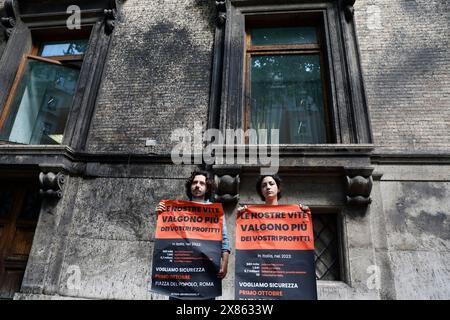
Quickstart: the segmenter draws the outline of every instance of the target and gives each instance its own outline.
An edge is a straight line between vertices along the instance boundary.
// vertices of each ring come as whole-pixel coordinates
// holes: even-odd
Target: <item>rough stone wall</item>
[[[149,292],[155,223],[156,215],[154,211],[156,205],[161,199],[172,198],[184,198],[184,180],[192,168],[188,166],[174,168],[174,166],[159,166],[157,173],[170,173],[171,179],[162,179],[159,174],[150,174],[146,177],[136,178],[109,177],[89,179],[70,177],[65,186],[65,196],[56,207],[48,206],[42,210],[21,292],[26,293],[45,294],[51,296],[100,299],[165,299]]]
[[[446,0],[394,0],[358,0],[355,4],[355,19],[365,81],[367,97],[375,143],[379,151],[409,151],[413,152],[436,151],[448,151],[450,147],[450,75],[448,71],[450,66],[450,3]]]
[[[115,179],[107,178],[90,181],[82,181],[78,190],[77,199],[75,203],[71,226],[64,250],[64,259],[61,266],[61,275],[58,287],[58,294],[86,298],[127,299],[148,299],[153,296],[147,291],[151,272],[151,258],[153,250],[155,215],[152,209],[158,199],[172,196],[178,193],[183,182],[182,180],[126,179]],[[76,288],[67,285],[71,266],[78,266],[81,274],[80,287]]]
[[[88,151],[167,152],[172,144],[169,138],[173,128],[191,126],[194,120],[206,121],[208,100],[213,36],[213,0],[153,1],[151,6],[144,0],[128,0],[123,5],[121,22],[117,25],[88,142]],[[450,37],[450,4],[445,0],[425,1],[391,0],[358,0],[355,4],[355,19],[371,120],[377,151],[410,151],[414,152],[445,151],[450,147],[450,76],[447,71],[450,63],[449,41]],[[144,148],[145,138],[156,139],[160,146]]]
[[[65,187],[65,195],[55,209],[43,208],[41,215],[21,292],[15,299],[49,299],[65,297],[103,299],[166,299],[166,297],[149,292],[149,286],[155,226],[155,215],[153,210],[159,200],[165,198],[184,198],[183,187],[184,180],[192,168],[187,166],[161,166],[140,178],[114,176],[92,179],[70,178]],[[348,278],[341,282],[319,281],[318,286],[319,299],[446,299],[450,296],[450,269],[447,262],[450,257],[449,218],[450,177],[442,178],[441,166],[384,166],[376,166],[376,171],[383,174],[380,181],[375,181],[372,197],[373,202],[365,212],[351,213],[345,209],[345,196],[340,177],[309,177],[283,176],[284,184],[282,203],[301,203],[314,207],[337,207],[344,208],[341,214],[342,222],[344,260],[340,262],[347,270]],[[242,203],[261,203],[254,191],[255,175],[243,175],[241,179],[240,194]],[[234,279],[235,255],[231,252],[228,277],[223,282],[223,299],[234,299]],[[235,208],[227,206],[226,210],[228,227],[232,248],[235,242]],[[380,285],[370,288],[367,284],[371,275],[368,270],[374,266],[379,267]],[[74,272],[78,272],[79,281],[74,283]]]
[[[450,63],[449,41],[450,35],[450,3],[445,0],[426,1],[422,0],[411,1],[405,0],[358,0],[355,4],[355,19],[371,122],[377,152],[403,152],[436,154],[450,152]],[[376,171],[383,174],[381,181],[374,184],[373,199],[370,210],[375,237],[374,242],[377,265],[381,268],[382,278],[381,298],[412,299],[448,299],[450,295],[450,269],[448,265],[450,243],[449,234],[449,183],[448,166],[402,165],[376,166]]]
[[[436,180],[442,180],[441,169],[437,168],[430,168],[430,181],[407,181],[388,181],[382,182],[381,194],[383,201],[384,213],[386,221],[386,232],[389,244],[389,255],[393,269],[396,295],[396,299],[448,299],[450,295],[450,268],[448,264],[450,257],[450,204],[448,200],[450,195],[450,180],[447,176],[447,181],[432,181]]]
[[[3,31],[4,31],[4,29],[0,27],[0,59],[6,46],[6,42]]]
[[[124,3],[121,13],[121,22],[117,24],[95,113],[93,118],[87,147],[89,151],[120,151],[144,153],[150,152],[163,153],[171,152],[170,134],[174,128],[192,128],[194,121],[206,121],[209,100],[210,80],[214,34],[214,2],[207,0],[170,0],[161,1],[129,0]],[[158,140],[159,146],[145,149],[145,138]]]

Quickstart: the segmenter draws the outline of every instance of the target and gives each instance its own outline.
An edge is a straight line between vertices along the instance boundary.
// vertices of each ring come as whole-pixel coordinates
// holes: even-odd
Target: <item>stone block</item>
[[[449,268],[450,254],[448,251],[444,252],[418,251],[401,251],[400,250],[390,252],[395,273],[395,277],[396,299],[403,299],[435,300],[438,299],[446,300],[450,299],[450,266]]]
[[[101,179],[84,180],[80,185],[74,208],[74,215],[70,233],[76,236],[102,239],[140,241],[154,241],[154,229],[156,225],[156,217],[155,208],[160,200],[170,198],[185,198],[184,191],[184,180],[179,179],[167,180],[139,179]]]
[[[65,253],[59,284],[59,295],[66,296],[97,299],[154,299],[155,295],[149,292],[151,258],[153,247],[152,242],[144,241],[117,241],[74,237],[69,240]]]
[[[450,227],[449,223],[450,207],[450,182],[412,182],[381,182],[381,188],[384,211],[386,216],[388,240],[391,247],[395,250],[418,250],[441,251],[448,251],[450,247]]]

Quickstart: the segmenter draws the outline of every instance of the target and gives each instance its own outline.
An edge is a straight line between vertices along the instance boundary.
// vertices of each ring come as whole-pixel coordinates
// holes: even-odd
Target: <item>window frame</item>
[[[63,33],[60,28],[51,30],[56,32],[56,36],[47,30],[32,31],[32,45],[29,52],[24,54],[21,59],[18,70],[11,88],[6,98],[6,101],[3,107],[0,111],[0,131],[3,129],[10,113],[21,79],[22,81],[27,64],[30,59],[71,68],[76,68],[81,70],[83,61],[86,54],[78,55],[51,56],[45,57],[38,55],[41,45],[46,42],[58,41],[62,42],[72,40],[86,39],[89,40],[92,30],[92,26],[87,26],[81,27],[80,31],[73,32]],[[68,61],[72,61],[81,63],[80,68],[64,63]],[[0,139],[0,144],[23,144],[5,140]],[[63,140],[66,133],[67,118],[63,134]],[[75,98],[75,93],[71,103],[73,105]],[[77,89],[79,85],[77,80]]]
[[[338,266],[337,270],[339,273],[339,279],[335,280],[321,279],[317,279],[318,282],[321,281],[342,282],[350,285],[350,278],[348,272],[349,268],[347,255],[345,251],[346,245],[346,236],[344,230],[345,221],[345,217],[341,210],[337,208],[330,208],[326,207],[324,208],[311,206],[312,218],[313,222],[316,216],[325,215],[334,216],[335,221],[336,237],[337,246],[336,258],[338,261]],[[316,241],[316,238],[313,239]],[[316,270],[317,272],[317,265]]]
[[[295,19],[293,14],[286,14],[287,20],[281,19],[269,20],[263,15],[256,15],[256,17],[251,17],[252,22],[246,20],[245,31],[245,49],[244,75],[245,79],[244,96],[244,104],[243,127],[244,131],[251,129],[251,60],[253,56],[274,55],[308,55],[315,54],[319,55],[320,63],[320,69],[322,84],[324,108],[326,143],[333,143],[335,140],[330,118],[329,102],[330,98],[328,93],[329,91],[328,85],[329,79],[328,65],[326,61],[326,46],[324,46],[323,31],[317,17],[309,17],[303,21],[290,21]],[[251,45],[251,29],[262,27],[307,27],[315,27],[317,40],[317,44],[302,44],[262,45]],[[246,136],[246,144],[249,144],[249,137]]]
[[[120,6],[119,0],[94,0],[87,2],[51,1],[45,4],[37,3],[30,0],[17,0],[12,8],[16,21],[15,26],[11,29],[11,33],[0,61],[0,114],[4,109],[12,88],[17,78],[18,73],[23,73],[22,57],[33,52],[35,38],[43,40],[50,38],[55,41],[62,38],[77,38],[72,35],[82,34],[88,29],[91,34],[83,37],[89,39],[87,48],[81,68],[77,86],[66,124],[61,147],[69,150],[82,151],[86,150],[86,146],[90,125],[101,83],[103,72],[106,64],[108,52],[112,41],[115,21],[118,17],[117,10]],[[81,29],[68,30],[66,23],[71,14],[66,12],[67,4],[78,4],[81,10]],[[0,145],[16,143],[2,140]],[[32,148],[39,145],[23,145]],[[45,149],[49,145],[42,145]]]
[[[358,47],[354,23],[352,18],[348,18],[347,4],[337,0],[321,0],[286,2],[267,0],[259,2],[248,0],[230,0],[226,2],[226,18],[224,27],[216,27],[216,37],[224,42],[215,44],[215,52],[219,55],[214,61],[209,128],[216,128],[223,132],[227,129],[243,128],[243,122],[246,90],[245,63],[245,42],[246,24],[249,17],[259,15],[268,17],[283,14],[294,14],[298,15],[315,13],[322,16],[326,51],[324,55],[328,69],[328,82],[329,109],[332,144],[337,145],[342,144],[346,145],[357,144],[372,145],[373,141],[368,109],[365,94]],[[280,145],[280,154],[301,154],[306,145]],[[312,144],[308,146],[321,146],[322,144]],[[222,61],[221,68],[216,67]]]

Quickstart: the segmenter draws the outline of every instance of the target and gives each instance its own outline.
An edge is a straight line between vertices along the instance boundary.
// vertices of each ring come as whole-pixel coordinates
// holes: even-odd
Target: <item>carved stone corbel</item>
[[[373,182],[372,174],[373,168],[368,169],[353,169],[347,170],[346,175],[346,193],[347,205],[362,206],[366,206],[370,204],[372,200],[370,196],[372,188]]]
[[[13,0],[6,0],[4,4],[5,11],[6,13],[6,17],[2,17],[1,19],[1,23],[5,29],[5,36],[8,40],[16,23],[16,19],[15,17]]]
[[[239,189],[240,179],[239,175],[232,176],[227,174],[219,177],[215,174],[215,182],[217,187],[217,191],[214,197],[214,202],[227,203],[237,203],[239,200]]]
[[[42,172],[39,174],[40,190],[40,196],[44,198],[57,199],[61,199],[63,195],[63,191],[62,188],[65,182],[65,175],[61,172],[56,173],[50,172],[46,173]]]
[[[345,17],[347,22],[349,22],[353,20],[354,12],[354,7],[353,7],[356,0],[343,0],[344,9],[343,7]]]
[[[216,5],[217,13],[217,22],[218,26],[223,26],[225,23],[227,18],[226,13],[226,1],[224,0],[220,1],[215,1]]]
[[[110,35],[113,31],[114,30],[117,18],[117,10],[115,9],[106,9],[104,10],[105,20],[105,33],[108,35]]]

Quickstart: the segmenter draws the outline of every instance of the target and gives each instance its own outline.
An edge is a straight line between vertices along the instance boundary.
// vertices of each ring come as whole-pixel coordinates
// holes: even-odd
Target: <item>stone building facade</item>
[[[280,170],[284,188],[283,203],[302,203],[311,207],[314,219],[330,226],[326,242],[332,244],[334,252],[322,257],[326,265],[333,265],[334,276],[325,276],[327,267],[319,272],[318,289],[319,299],[450,299],[450,55],[449,51],[450,5],[447,0],[243,0],[170,0],[160,1],[130,0],[62,1],[44,0],[37,6],[30,0],[0,1],[1,29],[0,40],[0,110],[4,115],[24,55],[31,52],[35,38],[47,39],[67,24],[67,6],[75,4],[81,8],[81,23],[89,28],[89,47],[86,51],[61,143],[55,145],[14,143],[2,138],[0,145],[0,191],[17,190],[17,195],[0,197],[5,212],[13,212],[22,189],[41,197],[31,197],[36,223],[27,224],[26,231],[0,243],[26,243],[16,248],[18,257],[27,257],[20,266],[11,264],[6,249],[1,248],[2,298],[27,299],[166,299],[149,291],[155,224],[154,208],[160,199],[184,199],[184,182],[196,164],[173,164],[170,153],[175,144],[170,138],[175,128],[185,128],[192,132],[197,121],[206,128],[241,128],[244,120],[245,31],[256,17],[265,16],[271,25],[282,17],[319,16],[324,32],[332,139],[319,144],[282,144],[279,149]],[[214,164],[205,166],[219,181],[218,200],[224,203],[232,246],[237,203],[261,203],[253,187],[261,164]],[[234,256],[232,252],[228,275],[223,282],[223,299],[234,299]],[[5,213],[0,236],[12,225]]]

